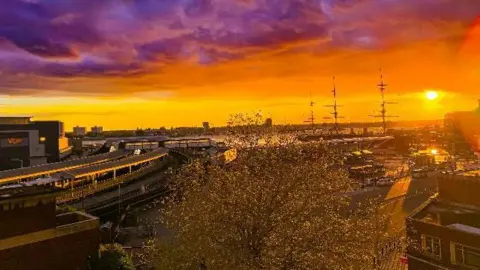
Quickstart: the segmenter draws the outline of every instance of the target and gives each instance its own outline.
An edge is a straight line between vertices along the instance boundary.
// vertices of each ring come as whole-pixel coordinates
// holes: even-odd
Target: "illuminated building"
[[[407,219],[407,235],[409,239],[408,243],[407,254],[409,269],[435,270],[440,269],[480,269],[480,199],[478,195],[480,191],[480,171],[463,172],[445,173],[438,179],[438,193],[411,214]]]
[[[411,155],[411,159],[414,163],[416,167],[417,166],[421,167],[426,166],[435,165],[436,161],[435,160],[435,154],[438,152],[433,153],[432,151],[434,150],[424,150],[423,151],[419,151]],[[439,151],[437,150],[435,150],[435,151]]]
[[[37,165],[49,162],[57,162],[68,156],[71,152],[71,148],[65,135],[62,122],[56,121],[30,121],[30,117],[0,117],[0,169],[7,169]]]
[[[0,189],[0,266],[1,270],[30,269],[44,270],[59,269],[86,269],[87,257],[95,255],[99,246],[99,219],[80,212],[70,212],[56,215],[56,189],[43,187],[19,187],[21,188]]]

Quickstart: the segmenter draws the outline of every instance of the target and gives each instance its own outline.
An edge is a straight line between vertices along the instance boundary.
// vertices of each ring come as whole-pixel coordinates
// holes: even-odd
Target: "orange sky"
[[[200,126],[202,121],[208,121],[215,126],[225,125],[230,114],[261,110],[265,116],[272,116],[275,123],[301,123],[308,117],[310,93],[316,103],[315,112],[318,120],[328,115],[328,109],[321,106],[331,103],[332,75],[337,76],[338,104],[345,105],[339,110],[345,121],[371,121],[370,114],[378,113],[380,96],[376,85],[379,81],[379,68],[383,69],[387,86],[387,99],[399,103],[388,107],[389,113],[400,116],[399,120],[426,119],[440,119],[448,111],[474,109],[479,95],[480,78],[478,57],[480,46],[480,20],[473,22],[472,18],[454,17],[453,13],[468,13],[466,8],[444,13],[438,8],[439,18],[423,19],[422,9],[409,0],[402,9],[390,7],[391,19],[377,26],[375,20],[368,20],[368,6],[378,1],[366,0],[362,6],[332,6],[331,10],[323,9],[323,20],[329,20],[327,33],[316,34],[293,34],[284,31],[277,34],[269,28],[265,35],[275,34],[266,42],[256,36],[255,42],[236,44],[221,41],[208,42],[197,37],[184,41],[184,33],[190,30],[189,23],[200,21],[213,28],[206,19],[213,18],[212,11],[203,17],[192,19],[183,17],[180,42],[168,40],[168,45],[174,47],[189,43],[195,52],[181,57],[165,49],[165,45],[156,41],[143,45],[133,45],[135,57],[129,55],[123,45],[117,48],[114,43],[101,43],[89,46],[73,39],[72,52],[54,51],[62,55],[51,58],[42,51],[41,60],[21,56],[20,48],[32,54],[32,48],[21,48],[22,42],[2,42],[0,29],[0,56],[13,64],[0,70],[0,79],[5,81],[0,86],[0,113],[7,114],[33,115],[35,120],[56,119],[64,121],[67,130],[76,125],[86,126],[101,125],[108,129],[184,126]],[[436,101],[427,101],[424,96],[425,90],[437,90],[440,95]],[[144,29],[145,36],[135,36],[139,40],[151,40],[151,34]],[[310,26],[296,16],[293,20],[305,29]],[[17,66],[21,58],[27,64],[33,61],[31,67]],[[114,20],[101,26],[114,28],[118,22]],[[115,65],[110,65],[111,59],[98,61],[106,55],[116,60]],[[273,24],[269,21],[264,25],[258,24],[257,28],[262,29]],[[142,60],[138,67],[132,64],[133,58]],[[205,54],[214,51],[217,58],[213,59],[212,53],[206,61]],[[312,20],[315,16],[302,10]],[[155,55],[149,54],[154,44]],[[220,14],[217,6],[216,20]],[[68,54],[78,54],[70,59]]]

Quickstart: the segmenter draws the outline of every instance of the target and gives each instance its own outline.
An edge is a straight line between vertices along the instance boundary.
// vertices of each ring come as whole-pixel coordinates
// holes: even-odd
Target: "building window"
[[[440,259],[441,257],[441,242],[440,238],[435,237],[428,235],[422,235],[422,248],[425,253],[433,257]]]
[[[43,143],[46,141],[46,137],[40,137],[40,142]]]
[[[459,265],[461,265],[469,267],[476,269],[480,268],[480,249],[477,249],[455,243],[451,243],[451,254],[452,264]]]

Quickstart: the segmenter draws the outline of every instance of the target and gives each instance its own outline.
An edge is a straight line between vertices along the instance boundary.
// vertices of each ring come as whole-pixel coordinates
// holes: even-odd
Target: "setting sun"
[[[438,96],[439,96],[437,91],[426,91],[425,93],[425,97],[429,100],[434,100],[438,98]]]

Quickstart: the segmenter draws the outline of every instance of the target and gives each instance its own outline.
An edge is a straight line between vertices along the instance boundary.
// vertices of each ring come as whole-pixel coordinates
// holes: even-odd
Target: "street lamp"
[[[9,159],[12,161],[16,161],[20,162],[20,168],[23,168],[23,160],[18,158]]]

